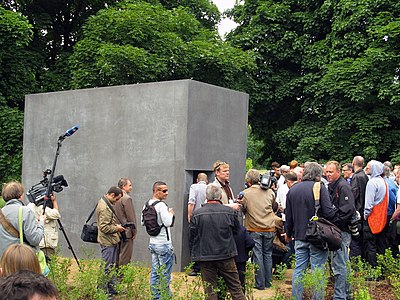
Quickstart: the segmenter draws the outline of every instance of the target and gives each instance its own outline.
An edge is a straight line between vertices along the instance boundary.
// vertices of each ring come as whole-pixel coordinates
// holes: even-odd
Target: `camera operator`
[[[273,243],[275,228],[275,215],[272,208],[275,201],[275,195],[270,185],[261,187],[260,184],[260,172],[254,169],[250,169],[246,174],[246,182],[249,187],[243,191],[244,195],[240,202],[243,205],[245,216],[244,224],[246,228],[255,242],[255,246],[253,249],[253,253],[254,263],[258,265],[259,269],[257,269],[255,286],[257,289],[262,290],[271,286],[272,278],[272,259]]]
[[[50,201],[52,205],[46,205],[45,212],[46,220],[44,224],[44,235],[42,239],[39,244],[40,249],[45,253],[46,257],[50,257],[50,256],[55,254],[55,250],[58,245],[58,230],[57,221],[61,216],[59,212],[58,204],[55,195],[53,194]],[[26,206],[32,210],[38,219],[43,214],[43,209],[44,203],[40,204],[40,203],[30,203]]]
[[[19,208],[22,207],[22,212],[23,234],[24,242],[32,247],[37,247],[43,237],[44,231],[44,223],[46,219],[45,215],[41,215],[38,221],[31,209],[25,206],[23,200],[24,189],[21,183],[12,181],[3,185],[2,194],[3,199],[6,201],[6,205],[1,209],[0,216],[0,254],[1,256],[7,247],[12,244],[19,244],[20,242],[18,229],[19,230],[18,220]]]

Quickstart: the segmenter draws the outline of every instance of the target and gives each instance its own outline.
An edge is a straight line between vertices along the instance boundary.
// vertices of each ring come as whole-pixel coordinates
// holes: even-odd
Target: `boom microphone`
[[[67,130],[64,134],[65,135],[60,136],[59,140],[60,139],[65,139],[65,138],[70,136],[74,134],[80,127],[79,125],[75,125],[75,126]]]

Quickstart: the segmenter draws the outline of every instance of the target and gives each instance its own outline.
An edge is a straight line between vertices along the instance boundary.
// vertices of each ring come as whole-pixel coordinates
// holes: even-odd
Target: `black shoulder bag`
[[[341,230],[334,224],[322,217],[318,217],[317,213],[320,207],[320,194],[321,184],[320,182],[316,182],[313,187],[313,191],[315,202],[315,214],[309,221],[306,233],[306,240],[318,248],[325,250],[335,251],[341,248],[342,241]]]
[[[81,239],[85,242],[98,243],[97,237],[98,235],[98,229],[97,222],[93,222],[92,224],[88,224],[88,223],[92,217],[97,207],[97,203],[95,207],[93,210],[90,214],[85,223],[83,227],[81,235]]]

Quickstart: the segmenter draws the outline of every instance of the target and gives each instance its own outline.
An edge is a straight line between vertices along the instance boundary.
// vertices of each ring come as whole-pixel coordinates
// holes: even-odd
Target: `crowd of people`
[[[400,167],[393,168],[390,162],[369,161],[366,165],[362,156],[356,156],[351,163],[340,164],[336,161],[330,161],[323,165],[313,162],[300,164],[293,160],[289,165],[272,164],[272,169],[264,174],[254,169],[248,170],[245,177],[245,189],[236,195],[229,184],[230,166],[226,162],[216,161],[213,166],[215,180],[210,184],[206,173],[198,173],[196,182],[190,186],[188,203],[189,245],[193,269],[190,275],[202,275],[207,299],[218,299],[217,277],[222,277],[233,299],[245,299],[245,283],[246,261],[251,260],[256,266],[254,289],[264,290],[271,287],[273,273],[280,263],[293,268],[292,295],[294,299],[302,299],[303,283],[301,279],[310,265],[312,270],[317,268],[324,269],[328,260],[334,282],[334,299],[349,299],[351,291],[347,278],[349,257],[359,256],[373,266],[377,267],[377,254],[382,254],[389,248],[394,257],[399,257],[399,235],[395,226],[400,217],[400,195],[398,188],[400,181]],[[41,249],[51,256],[57,246],[58,236],[55,221],[61,217],[56,198],[51,196],[51,205],[44,210],[43,202],[24,205],[23,199],[24,189],[19,182],[10,182],[3,186],[2,195],[7,205],[0,210],[0,277],[0,293],[20,293],[14,285],[21,287],[34,274],[42,274],[36,253]],[[128,264],[132,259],[133,245],[137,230],[135,210],[131,196],[132,182],[127,178],[121,178],[116,186],[112,186],[98,202],[95,208],[101,254],[105,264],[104,272],[108,273],[112,267]],[[157,181],[153,184],[152,196],[142,208],[141,223],[149,234],[149,249],[151,256],[150,288],[154,299],[159,299],[163,292],[171,295],[170,284],[172,268],[176,260],[172,243],[171,229],[175,220],[175,211],[167,206],[168,188],[167,182]],[[342,241],[340,249],[333,251],[319,247],[306,239],[306,232],[310,219],[316,215],[327,219],[340,229]],[[41,294],[41,290],[34,289],[24,292],[55,300],[56,291],[43,275],[36,279],[38,286],[50,286],[48,294]],[[102,287],[112,300],[116,293],[115,286],[117,278],[111,278]],[[324,291],[316,290],[312,298],[322,299]],[[162,287],[161,282],[165,282],[166,287]]]
[[[190,246],[191,256],[194,263],[193,275],[200,273],[206,284],[207,299],[218,299],[216,280],[217,275],[224,279],[233,299],[244,299],[244,267],[234,260],[247,255],[252,248],[251,260],[257,265],[254,288],[262,290],[271,287],[273,273],[276,269],[276,264],[281,263],[291,266],[291,257],[294,257],[294,269],[292,281],[292,299],[302,299],[304,286],[302,279],[308,267],[324,269],[328,261],[334,283],[334,292],[333,299],[349,299],[351,295],[351,288],[347,279],[349,257],[359,256],[373,267],[377,267],[377,255],[382,254],[389,248],[394,257],[399,257],[399,235],[396,224],[400,217],[400,194],[398,190],[400,175],[400,166],[393,168],[390,162],[381,162],[372,160],[366,164],[361,156],[356,156],[351,163],[340,164],[336,161],[330,161],[323,165],[313,162],[307,162],[300,165],[296,160],[287,165],[272,164],[272,170],[262,175],[255,168],[248,171],[245,178],[246,188],[235,197],[229,183],[229,164],[219,161],[214,164],[215,181],[207,186],[207,178],[204,173],[199,173],[198,182],[190,187],[188,217],[190,229]],[[339,250],[331,251],[314,244],[306,238],[306,232],[310,221],[316,214],[330,221],[340,229],[342,242]],[[323,299],[325,291],[316,290],[313,299]],[[242,220],[244,227],[240,228]],[[251,242],[246,237],[247,233]],[[316,188],[318,196],[316,200]]]

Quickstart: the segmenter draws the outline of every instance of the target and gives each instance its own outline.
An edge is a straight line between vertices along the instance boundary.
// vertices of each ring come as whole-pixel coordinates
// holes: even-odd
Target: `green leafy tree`
[[[2,137],[0,140],[0,182],[6,182],[12,179],[20,179],[21,171],[23,118],[21,101],[19,101],[26,93],[35,88],[34,67],[26,47],[32,38],[32,30],[26,18],[15,12],[12,12],[0,7],[0,113],[0,130]]]
[[[70,88],[70,74],[68,62],[68,58],[72,52],[73,47],[79,39],[82,26],[89,16],[94,14],[101,9],[112,5],[118,0],[54,0],[50,1],[38,0],[3,0],[3,6],[7,9],[20,12],[28,18],[29,22],[32,26],[33,34],[33,39],[29,45],[30,55],[33,56],[36,63],[35,73],[35,77],[38,83],[38,89],[30,91],[35,92],[58,91]]]
[[[141,1],[129,1],[112,8],[101,10],[97,15],[90,18],[84,27],[84,37],[75,47],[70,62],[72,73],[72,87],[80,88],[168,80],[190,78],[227,87],[235,87],[242,90],[250,79],[246,74],[254,66],[251,54],[235,48],[222,41],[215,30],[206,29],[186,8],[180,7],[170,10],[159,4],[151,4]]]
[[[399,11],[400,5],[398,1],[370,0],[342,0],[326,1],[296,0],[276,1],[246,0],[243,5],[238,5],[229,13],[240,25],[227,37],[232,43],[244,49],[253,49],[257,54],[258,73],[254,74],[257,85],[251,99],[250,123],[257,137],[265,141],[264,158],[270,157],[287,162],[294,157],[301,161],[310,159],[321,160],[335,159],[341,161],[349,160],[355,155],[363,155],[368,159],[392,160],[399,162],[400,152],[396,146],[400,128],[399,117],[399,41],[400,26]]]
[[[18,107],[22,109],[21,101],[26,93],[35,88],[34,66],[31,61],[27,47],[32,38],[32,31],[27,19],[18,13],[6,10],[0,6],[0,96],[0,104],[12,107]]]

